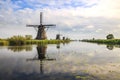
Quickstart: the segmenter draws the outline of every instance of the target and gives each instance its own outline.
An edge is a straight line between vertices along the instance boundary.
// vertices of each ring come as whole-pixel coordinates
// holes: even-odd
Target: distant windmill
[[[27,25],[25,26],[31,27],[38,28],[36,39],[38,40],[42,40],[47,39],[46,32],[45,28],[47,28],[47,29],[51,27],[49,26],[57,26],[53,24],[49,24],[45,25],[45,23],[43,26],[42,21],[42,12],[40,12],[40,25]]]
[[[58,34],[56,34],[56,40],[60,40],[61,38],[59,37],[63,35],[61,33],[60,35],[60,30]]]
[[[63,40],[65,40],[65,37],[63,37]]]
[[[59,37],[63,35],[60,34],[57,34],[56,36],[56,40],[60,40],[61,38]]]

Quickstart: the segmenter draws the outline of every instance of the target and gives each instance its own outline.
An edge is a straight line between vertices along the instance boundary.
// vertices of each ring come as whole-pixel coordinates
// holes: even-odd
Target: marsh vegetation
[[[0,44],[1,46],[10,45],[24,45],[37,44],[52,44],[65,43],[69,43],[70,41],[70,39],[66,38],[68,39],[62,40],[54,40],[56,39],[50,40],[45,39],[47,40],[37,40],[26,37],[21,36],[17,35],[19,36],[14,36],[7,39],[2,39],[0,40]]]

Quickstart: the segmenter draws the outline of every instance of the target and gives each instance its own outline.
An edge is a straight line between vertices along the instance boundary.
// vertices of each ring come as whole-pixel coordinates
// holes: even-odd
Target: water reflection
[[[114,46],[112,45],[106,45],[106,48],[110,50],[113,50],[114,48]]]
[[[26,46],[10,46],[9,45],[8,50],[10,50],[14,52],[20,52],[25,50],[27,52],[28,51],[32,51],[32,46],[30,45]]]
[[[60,49],[60,44],[57,44],[56,47],[58,49]]]
[[[112,44],[114,50],[107,50],[105,45],[100,46],[100,45],[88,43],[73,42],[67,45],[65,44],[47,45],[33,45],[32,47],[32,51],[30,52],[26,52],[24,48],[21,53],[22,54],[10,54],[15,52],[11,52],[11,49],[7,50],[9,48],[7,47],[2,47],[0,50],[0,65],[1,63],[0,70],[0,80],[120,80],[120,69],[119,71],[120,65],[120,48],[119,49],[115,49],[115,47],[120,47],[115,45],[113,46]],[[108,48],[111,49],[112,49],[110,44],[110,47],[108,44]],[[106,53],[110,53],[111,54],[106,54]],[[18,52],[16,52],[16,53],[20,53]],[[20,48],[22,47],[21,45]],[[9,47],[12,48],[14,47]]]
[[[110,50],[113,50],[115,48],[120,48],[120,45],[106,45],[106,48]]]
[[[36,47],[37,53],[37,54],[34,58],[30,59],[27,59],[27,61],[34,61],[39,60],[40,62],[40,73],[43,74],[44,74],[44,68],[43,70],[44,65],[43,67],[44,62],[42,61],[53,61],[57,59],[53,58],[49,58],[48,55],[46,58],[46,55],[47,45],[39,45]]]

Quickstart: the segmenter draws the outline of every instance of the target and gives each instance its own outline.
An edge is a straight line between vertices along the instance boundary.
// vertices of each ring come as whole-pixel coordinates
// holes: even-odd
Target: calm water
[[[115,46],[111,45],[101,45],[89,43],[79,42],[72,42],[68,44],[48,45],[41,46],[41,45],[20,46],[8,46],[0,47],[0,80],[120,80],[120,46],[118,45]]]

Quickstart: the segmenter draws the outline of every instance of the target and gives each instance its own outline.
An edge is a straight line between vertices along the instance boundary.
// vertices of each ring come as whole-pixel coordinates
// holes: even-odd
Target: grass
[[[54,44],[65,43],[69,43],[71,41],[69,40],[27,40],[26,39],[25,44]]]
[[[120,39],[97,39],[95,40],[81,40],[84,42],[89,42],[101,44],[118,44],[119,46],[120,42]]]
[[[66,40],[46,40],[48,39],[44,40],[37,40],[29,38],[27,38],[23,36],[17,35],[15,35],[11,37],[6,39],[0,39],[0,44],[1,46],[8,45],[16,46],[21,45],[26,45],[30,44],[28,45],[33,44],[54,44],[65,43],[69,43],[70,41],[71,40],[67,38]]]
[[[15,40],[17,39],[12,40],[8,39],[9,40],[0,40],[0,46],[11,45],[15,45],[13,46],[19,45],[23,45],[36,44],[54,44],[65,43],[69,43],[71,41],[69,40],[21,40],[19,39]]]

